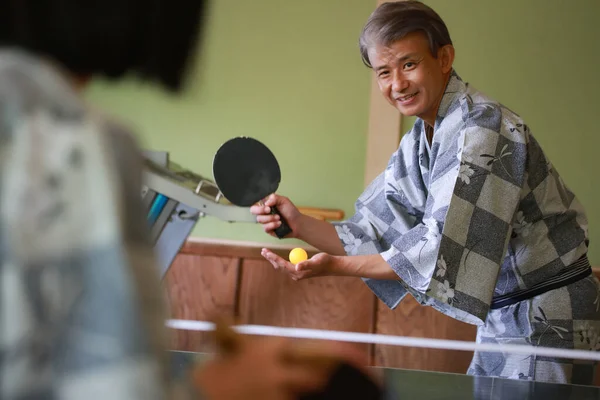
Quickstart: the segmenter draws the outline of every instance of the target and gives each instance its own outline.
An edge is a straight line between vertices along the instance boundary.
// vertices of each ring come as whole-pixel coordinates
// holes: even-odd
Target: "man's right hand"
[[[266,198],[263,205],[253,205],[250,209],[251,213],[256,215],[257,222],[261,224],[265,232],[270,235],[276,237],[275,231],[281,224],[280,216],[276,214],[271,214],[271,207],[275,206],[279,212],[283,217],[292,231],[286,238],[300,238],[299,234],[300,220],[302,216],[297,207],[286,197],[275,194],[272,194]]]
[[[257,222],[262,225],[265,232],[274,237],[277,237],[274,231],[281,225],[280,218],[277,214],[271,214],[271,207],[276,206],[279,212],[283,216],[292,232],[285,238],[294,238],[299,239],[318,249],[323,252],[333,255],[347,255],[344,249],[333,225],[326,221],[319,220],[310,216],[302,214],[294,204],[286,197],[275,194],[271,194],[264,201],[263,205],[253,205],[250,209],[251,213],[256,215]]]

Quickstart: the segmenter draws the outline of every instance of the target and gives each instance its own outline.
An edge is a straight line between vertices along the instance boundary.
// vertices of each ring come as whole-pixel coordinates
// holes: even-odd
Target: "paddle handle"
[[[271,206],[271,214],[275,214],[279,215],[281,223],[281,225],[277,228],[274,231],[278,238],[281,239],[288,235],[288,234],[292,232],[292,231],[283,217],[279,212],[275,206]]]

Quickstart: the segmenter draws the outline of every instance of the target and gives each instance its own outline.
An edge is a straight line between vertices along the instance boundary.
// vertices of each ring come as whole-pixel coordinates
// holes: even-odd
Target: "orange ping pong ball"
[[[304,249],[300,248],[295,248],[290,251],[289,257],[289,261],[293,264],[295,265],[303,261],[307,260],[308,256],[306,251]]]

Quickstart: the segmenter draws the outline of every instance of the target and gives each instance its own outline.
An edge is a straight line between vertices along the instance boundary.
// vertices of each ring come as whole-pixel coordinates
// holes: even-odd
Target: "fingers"
[[[288,201],[289,201],[286,197],[275,194],[272,194],[262,200],[262,204],[270,213],[270,207],[279,206]]]
[[[277,214],[276,216],[268,215],[266,216],[260,215],[256,217],[257,222],[259,223],[263,226],[263,230],[267,233],[269,233],[274,230],[281,226],[282,222]]]
[[[270,214],[271,210],[270,206],[258,205],[253,205],[250,209],[252,214],[256,215],[256,221],[262,225],[264,231],[268,234],[275,236],[273,231],[280,227],[282,223],[281,218],[279,214]]]
[[[314,258],[310,258],[297,264],[294,267],[296,274],[302,277],[313,275],[314,272],[319,270],[320,266],[319,265],[319,260]]]
[[[335,269],[334,267],[336,259],[328,254],[324,253],[318,253],[310,258],[297,264],[295,268],[297,272],[305,275],[316,276],[326,276],[335,273]]]
[[[261,249],[261,255],[266,259],[273,265],[275,269],[284,269],[294,271],[294,267],[292,264],[276,254],[265,248]]]
[[[263,230],[267,233],[274,235],[274,230],[281,226],[281,221],[276,221],[278,222],[274,222],[266,224],[263,225]]]
[[[264,199],[259,203],[252,205],[250,208],[251,213],[255,215],[265,215],[270,213],[273,206],[277,205],[279,196],[272,194]]]
[[[303,279],[309,276],[310,272],[311,271],[307,270],[301,272],[297,271],[296,266],[267,249],[262,249],[261,254],[264,258],[268,260],[273,266],[275,270],[282,270],[288,273],[293,280],[296,281]]]
[[[264,200],[264,204],[269,207],[272,207],[276,205],[280,202],[281,196],[279,196],[275,194],[271,194]]]
[[[250,207],[250,212],[255,215],[269,215],[271,211],[270,206],[269,206],[262,204],[256,204]]]
[[[273,265],[274,269],[279,269],[279,263],[277,259],[279,257],[267,249],[263,248],[261,251],[261,256],[262,256]]]
[[[264,224],[271,223],[280,223],[281,217],[277,214],[268,214],[266,215],[257,215],[256,220],[260,223]]]
[[[307,271],[311,269],[312,263],[310,259],[303,261],[295,265],[295,270],[298,272]]]

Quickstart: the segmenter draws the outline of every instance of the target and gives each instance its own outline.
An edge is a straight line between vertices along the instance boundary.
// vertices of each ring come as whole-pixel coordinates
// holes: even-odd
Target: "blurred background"
[[[88,96],[90,101],[117,115],[135,127],[146,149],[169,151],[174,161],[211,178],[212,156],[223,141],[238,135],[254,136],[270,146],[281,162],[283,179],[279,192],[292,198],[298,205],[342,209],[348,217],[352,212],[354,201],[364,187],[365,152],[370,100],[370,71],[361,64],[357,44],[361,27],[376,5],[376,0],[311,0],[295,1],[263,0],[221,0],[212,2],[203,42],[204,52],[190,78],[191,85],[182,98],[172,98],[156,90],[131,82],[124,83],[116,91],[108,89],[108,83],[99,80],[89,87]],[[594,244],[599,236],[600,209],[597,205],[599,190],[592,182],[597,169],[596,149],[600,145],[595,115],[599,104],[600,81],[597,77],[599,24],[600,4],[597,0],[502,0],[426,0],[448,24],[456,49],[456,69],[463,78],[523,116],[564,178],[586,206],[591,222],[592,262],[600,265],[600,251]],[[278,241],[263,234],[258,226],[242,224],[232,226],[209,217],[199,223],[192,236],[261,242]],[[410,129],[413,119],[403,120],[400,135]],[[387,159],[395,148],[380,156]]]

